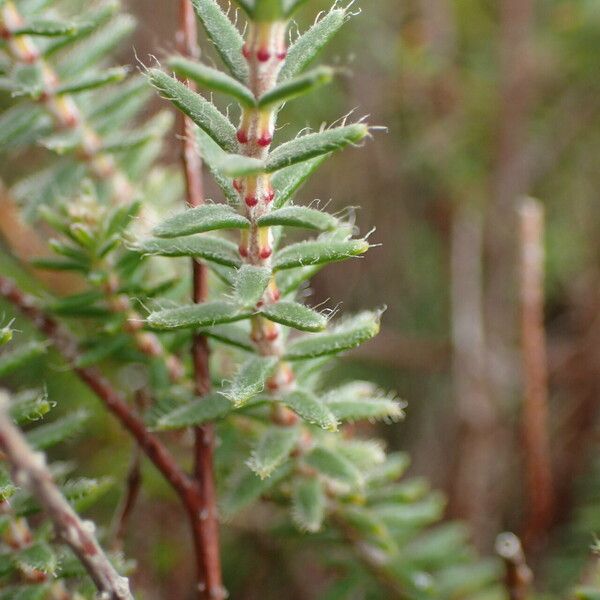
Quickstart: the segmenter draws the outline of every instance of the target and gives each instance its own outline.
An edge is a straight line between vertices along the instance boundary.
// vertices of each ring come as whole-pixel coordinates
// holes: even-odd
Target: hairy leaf
[[[263,216],[258,219],[258,225],[263,226],[281,226],[305,228],[320,231],[326,231],[334,229],[338,224],[338,220],[334,217],[320,210],[299,206],[290,206],[277,209]]]
[[[335,8],[331,10],[319,20],[307,31],[296,40],[289,49],[286,60],[279,76],[279,80],[283,81],[293,77],[302,70],[313,60],[314,60],[320,51],[339,30],[347,18],[348,12],[347,8]]]
[[[280,104],[287,102],[297,97],[308,93],[328,83],[332,80],[334,73],[333,69],[321,66],[298,77],[286,80],[276,86],[261,96],[258,101],[258,106],[262,108]]]
[[[338,430],[338,421],[334,415],[323,401],[315,395],[309,391],[298,389],[284,396],[283,401],[307,422],[317,425],[326,430],[334,432]]]
[[[164,430],[180,429],[218,420],[226,416],[232,409],[231,404],[228,400],[218,393],[211,393],[189,403],[184,404],[160,416],[156,421],[153,429]]]
[[[297,481],[294,487],[292,497],[292,515],[295,522],[300,530],[314,533],[320,530],[325,515],[326,499],[325,493],[322,485],[316,477],[304,478]]]
[[[286,247],[276,253],[273,262],[273,269],[278,270],[337,262],[363,254],[369,249],[369,243],[365,240],[351,240],[342,241],[324,240],[316,240],[300,242]]]
[[[148,70],[148,77],[152,85],[160,92],[161,96],[170,101],[179,109],[188,116],[222,148],[229,152],[233,152],[237,149],[236,129],[222,113],[210,102],[191,90],[183,83],[155,68]]]
[[[330,391],[325,395],[324,400],[335,415],[341,420],[355,421],[360,419],[396,421],[404,417],[403,404],[396,399],[381,392],[372,383],[359,381],[346,384]]]
[[[228,485],[226,491],[222,500],[221,507],[226,517],[232,516],[258,499],[271,489],[290,473],[292,467],[288,464],[284,464],[271,473],[268,478],[262,479],[259,477],[245,465],[235,473]]]
[[[31,545],[20,551],[15,555],[14,560],[19,569],[26,572],[36,571],[48,575],[54,575],[58,566],[58,561],[55,554],[48,544],[42,541],[36,541]]]
[[[226,204],[206,204],[185,211],[168,218],[153,229],[153,234],[158,237],[169,238],[183,236],[215,230],[235,228],[246,229],[249,225],[249,221]]]
[[[176,329],[189,328],[197,329],[210,327],[220,324],[238,321],[249,317],[252,313],[247,311],[243,311],[235,304],[224,302],[210,302],[202,304],[185,306],[151,313],[148,317],[147,321],[150,326],[157,329],[172,330]]]
[[[237,407],[243,406],[255,396],[264,390],[266,381],[273,371],[278,361],[277,357],[272,357],[254,356],[247,360],[241,367],[234,377],[231,383],[221,394],[224,396]]]
[[[176,257],[186,256],[200,258],[230,267],[240,266],[241,262],[237,246],[231,242],[220,238],[199,235],[176,238],[151,238],[141,241],[135,248],[143,254]]]
[[[38,342],[31,342],[18,346],[14,349],[0,353],[0,377],[4,377],[17,370],[25,366],[31,361],[44,354],[47,347],[45,344]]]
[[[127,74],[127,69],[122,67],[116,67],[97,73],[87,74],[80,78],[61,85],[56,88],[55,93],[60,95],[63,94],[72,94],[84,92],[96,88],[119,82],[124,80]]]
[[[297,360],[313,358],[330,354],[334,354],[348,350],[357,346],[377,335],[380,325],[380,313],[366,311],[346,320],[330,331],[312,336],[302,337],[291,342],[288,346],[285,357],[290,360]]]
[[[180,56],[173,56],[168,61],[168,65],[175,73],[181,77],[189,79],[201,86],[211,90],[224,93],[229,95],[236,99],[242,105],[246,107],[253,107],[257,104],[254,95],[243,83],[221,71]]]
[[[215,0],[192,0],[194,8],[208,35],[220,56],[233,75],[240,81],[246,81],[248,76],[248,66],[242,54],[243,38],[233,24],[219,6]]]
[[[269,268],[243,264],[236,273],[234,281],[234,289],[236,298],[242,306],[252,308],[256,306],[263,296],[271,278],[271,272]]]
[[[49,400],[45,392],[37,390],[27,390],[11,397],[10,410],[10,415],[15,423],[19,425],[38,420],[50,411],[53,405]]]
[[[286,301],[281,301],[271,304],[266,305],[259,311],[262,315],[271,321],[303,331],[314,332],[322,331],[327,326],[327,318],[323,315],[299,303]]]
[[[325,477],[334,481],[353,488],[362,486],[364,479],[360,471],[348,460],[344,456],[332,449],[321,446],[317,446],[304,457],[304,460],[307,464],[315,469]]]
[[[248,466],[262,479],[269,477],[288,457],[298,441],[300,430],[296,427],[277,427],[275,426],[270,428],[264,433],[252,454],[248,462]]]
[[[356,123],[305,135],[294,139],[279,146],[272,151],[267,159],[265,168],[267,172],[274,172],[280,169],[327,154],[353,144],[357,144],[369,134],[368,126],[361,123]]]

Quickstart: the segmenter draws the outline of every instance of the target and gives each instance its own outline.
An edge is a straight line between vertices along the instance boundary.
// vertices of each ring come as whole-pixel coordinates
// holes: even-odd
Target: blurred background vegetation
[[[341,297],[347,311],[387,303],[382,335],[340,364],[331,379],[369,378],[397,391],[409,403],[406,422],[380,428],[391,449],[408,450],[413,458],[412,474],[426,477],[448,495],[448,516],[464,519],[480,552],[491,555],[495,536],[506,528],[521,533],[531,519],[530,497],[525,493],[522,436],[523,393],[518,312],[518,239],[517,206],[525,194],[541,199],[546,210],[546,323],[549,381],[549,424],[554,503],[543,524],[527,539],[527,550],[536,575],[536,588],[550,597],[582,580],[590,564],[590,548],[600,527],[600,472],[597,457],[597,426],[600,411],[600,217],[598,191],[600,183],[600,2],[596,0],[363,0],[354,5],[363,14],[344,28],[329,51],[329,60],[339,67],[341,76],[325,97],[316,94],[284,110],[280,121],[316,126],[334,121],[347,111],[349,97],[357,107],[355,115],[369,114],[371,123],[387,127],[363,151],[348,151],[326,165],[299,196],[306,203],[316,197],[334,210],[353,205],[362,231],[377,227],[370,240],[383,244],[361,260],[334,266],[313,281],[313,303]],[[233,599],[316,598],[326,577],[322,558],[289,545],[260,538],[238,523],[224,529],[225,576]],[[142,497],[132,519],[131,553],[143,565],[136,575],[150,598],[185,597],[178,585],[188,580],[187,535],[183,525],[170,518],[173,499],[152,470],[147,469]],[[134,43],[122,47],[122,61],[134,64],[173,49],[177,18],[176,3],[129,0],[127,7],[139,21]],[[116,426],[98,415],[96,432],[76,448],[91,473],[103,473],[109,465],[126,474],[131,444]],[[47,381],[51,397],[62,398],[63,411],[76,402],[97,405],[51,353],[26,379]],[[14,264],[3,256],[1,270],[25,280]],[[331,2],[311,0],[311,9],[299,14],[298,27],[304,29],[303,15]],[[109,516],[119,496],[115,488],[102,509]],[[164,161],[177,161],[176,136],[171,136],[173,145]],[[278,133],[281,140],[297,130],[283,127]],[[251,519],[269,519],[261,509]]]

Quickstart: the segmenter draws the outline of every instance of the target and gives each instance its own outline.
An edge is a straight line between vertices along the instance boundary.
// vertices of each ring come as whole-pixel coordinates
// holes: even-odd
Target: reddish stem
[[[225,596],[222,580],[220,557],[219,532],[214,471],[214,425],[208,424],[194,429],[195,438],[194,477],[198,484],[195,504],[189,514],[191,522],[197,561],[198,591],[199,597],[204,600],[222,600]],[[188,117],[182,116],[181,124],[182,144],[182,159],[186,182],[187,202],[190,209],[204,204],[204,194],[202,176],[202,163],[195,144],[195,125]],[[190,0],[180,0],[180,26],[177,34],[180,52],[184,55],[195,59],[199,57],[195,16]],[[192,351],[196,394],[202,396],[209,392],[211,387],[209,368],[209,349],[205,336],[196,333],[193,340]],[[205,302],[208,294],[206,267],[192,258],[193,284],[193,300],[196,304]],[[192,83],[187,81],[186,85],[194,90]]]

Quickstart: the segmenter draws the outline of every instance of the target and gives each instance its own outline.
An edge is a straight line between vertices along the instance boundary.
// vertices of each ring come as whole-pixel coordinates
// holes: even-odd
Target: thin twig
[[[28,489],[41,505],[54,525],[58,538],[71,547],[75,554],[86,569],[102,596],[108,600],[133,600],[129,587],[128,579],[119,575],[110,562],[94,536],[93,529],[78,516],[56,486],[46,465],[44,455],[33,451],[18,428],[13,425],[7,413],[8,396],[0,391],[0,445],[10,464],[15,483]]]
[[[539,539],[553,519],[554,497],[548,428],[548,383],[546,341],[544,327],[544,257],[543,240],[544,212],[540,203],[532,199],[525,199],[519,210],[520,234],[521,241],[520,282],[522,352],[524,386],[523,429],[528,507],[524,533],[526,544]]]
[[[198,498],[199,506],[190,515],[197,558],[198,584],[199,597],[212,600],[221,600],[227,596],[222,581],[217,503],[214,476],[214,426],[210,424],[194,428],[195,443],[194,448],[194,477],[198,485]],[[191,209],[204,204],[204,192],[202,176],[202,162],[195,143],[196,126],[187,116],[181,115],[181,152],[186,184],[186,202]],[[197,30],[195,16],[190,0],[180,0],[180,21],[177,39],[180,52],[189,58],[198,59],[200,53],[197,41]],[[195,333],[192,344],[192,356],[194,369],[195,391],[198,396],[203,396],[210,391],[211,385],[209,370],[209,349],[206,337],[199,333]],[[192,258],[193,290],[193,300],[196,304],[205,302],[208,294],[207,281],[207,268],[200,262]],[[194,90],[193,83],[186,81],[187,86]]]
[[[533,579],[533,574],[527,564],[524,552],[520,541],[518,537],[512,533],[508,532],[500,534],[497,538],[495,546],[497,554],[504,560],[506,569],[505,582],[507,592],[510,600],[524,600],[528,597]]]

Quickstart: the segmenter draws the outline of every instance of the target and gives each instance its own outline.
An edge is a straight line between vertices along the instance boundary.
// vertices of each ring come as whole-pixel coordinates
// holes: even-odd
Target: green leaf
[[[236,129],[222,113],[210,102],[188,88],[185,84],[157,69],[153,68],[148,70],[148,77],[151,83],[160,93],[162,97],[170,101],[179,109],[188,116],[222,148],[229,152],[234,152],[237,148]]]
[[[18,488],[13,484],[8,474],[4,469],[0,468],[0,502],[5,502],[9,498],[15,494]]]
[[[16,564],[20,570],[27,572],[31,572],[31,570],[50,575],[54,575],[58,566],[58,561],[56,556],[48,544],[41,541],[37,541],[25,549],[18,552],[14,559]]]
[[[237,100],[242,106],[249,107],[256,107],[256,101],[253,93],[244,84],[223,72],[184,57],[178,56],[174,56],[169,59],[167,64],[179,77],[190,79],[199,85],[214,91],[221,92],[231,96]]]
[[[254,352],[254,349],[250,341],[250,334],[248,330],[235,324],[226,324],[205,329],[203,332],[206,336],[228,345],[235,347],[248,352]]]
[[[343,507],[341,511],[341,518],[353,529],[360,534],[361,538],[365,538],[370,542],[374,542],[383,550],[388,553],[393,553],[398,550],[391,533],[386,524],[378,515],[375,511],[362,507]]]
[[[51,37],[67,35],[74,35],[80,28],[88,26],[85,24],[79,24],[63,20],[55,20],[44,18],[36,18],[11,31],[12,35],[18,36],[25,35]]]
[[[261,96],[258,101],[259,108],[270,107],[287,102],[297,97],[311,92],[318,88],[331,82],[334,74],[334,70],[328,67],[321,66],[298,77],[286,80],[276,86]]]
[[[344,241],[324,240],[314,240],[301,242],[287,246],[276,253],[273,262],[273,270],[280,270],[337,262],[363,254],[369,249],[369,243],[362,239],[352,239]]]
[[[152,232],[156,237],[170,238],[221,229],[229,229],[234,228],[245,229],[249,227],[249,221],[226,204],[205,204],[170,217],[155,227]]]
[[[75,317],[80,316],[84,317],[105,316],[110,314],[110,310],[106,307],[93,305],[104,297],[104,292],[97,290],[92,290],[54,300],[46,304],[46,309],[51,312],[58,315]]]
[[[16,66],[12,74],[11,87],[13,96],[22,96],[26,95],[30,96],[34,99],[38,99],[44,90],[45,84],[43,70],[39,64],[25,64]]]
[[[272,304],[266,305],[260,309],[260,314],[271,321],[303,331],[312,332],[318,332],[324,330],[327,324],[327,318],[321,314],[299,303],[288,301],[280,301]]]
[[[409,480],[398,483],[394,483],[385,487],[372,490],[369,494],[369,502],[377,504],[380,503],[413,503],[425,497],[430,491],[430,487],[428,481],[424,478],[414,478]]]
[[[261,217],[257,221],[258,225],[262,227],[271,226],[281,226],[305,228],[320,231],[326,231],[335,229],[338,224],[338,220],[333,216],[319,210],[300,206],[290,206],[275,210]]]
[[[179,429],[203,424],[221,419],[227,415],[232,409],[231,404],[228,400],[218,393],[211,393],[190,403],[184,404],[167,413],[160,416],[156,421],[153,428],[157,430],[166,430]]]
[[[291,342],[288,346],[285,357],[289,360],[298,360],[314,358],[331,354],[336,354],[353,348],[374,337],[379,332],[381,312],[364,311],[353,317],[345,320],[330,331],[312,336],[301,337]]]
[[[274,172],[294,164],[309,160],[341,149],[349,145],[356,144],[369,135],[368,126],[362,123],[354,123],[354,124],[333,128],[301,136],[283,144],[274,149],[266,160],[266,172]]]
[[[308,281],[322,269],[323,265],[313,265],[313,266],[297,268],[280,271],[276,274],[276,284],[282,295],[282,297],[296,290]]]
[[[73,505],[74,509],[81,512],[92,506],[113,486],[113,480],[107,477],[100,479],[80,478],[80,479],[68,481],[61,487],[61,491],[67,500]]]
[[[170,330],[189,328],[199,329],[225,323],[229,323],[248,318],[252,313],[247,311],[243,311],[235,304],[224,302],[211,302],[202,304],[185,306],[172,309],[168,309],[152,313],[148,317],[147,321],[150,326],[157,329]]]
[[[279,80],[283,81],[293,77],[305,68],[308,64],[314,60],[320,51],[339,30],[346,20],[348,16],[348,8],[336,8],[331,10],[319,20],[307,31],[295,41],[289,49],[287,57],[279,76]]]
[[[404,475],[410,465],[410,458],[407,453],[400,452],[396,452],[387,455],[385,463],[371,470],[367,475],[367,479],[370,486],[377,485],[384,483],[396,481]]]
[[[292,14],[298,10],[301,6],[307,2],[307,0],[283,0],[283,8],[285,16],[289,18]]]
[[[338,419],[345,421],[354,421],[364,419],[373,421],[378,420],[384,420],[388,422],[396,422],[404,417],[404,405],[395,398],[380,391],[374,385],[369,382],[358,381],[347,384],[330,391],[325,395],[324,400]]]
[[[263,161],[258,159],[245,156],[238,154],[225,152],[222,148],[209,137],[198,132],[197,139],[200,153],[209,167],[211,172],[215,173],[221,177],[219,184],[224,190],[228,190],[223,181],[223,176],[232,177],[238,177],[260,173],[264,171],[265,165]],[[238,197],[235,191],[233,197],[233,202],[239,203]]]
[[[233,75],[240,81],[246,81],[248,76],[248,67],[242,52],[244,41],[238,30],[221,9],[215,0],[191,0],[197,15],[220,56]]]
[[[294,487],[292,497],[292,516],[294,521],[300,530],[314,533],[320,530],[325,516],[326,498],[321,481],[320,483],[316,477],[304,478],[297,481]]]
[[[30,342],[16,347],[15,349],[0,353],[0,377],[4,377],[25,366],[31,361],[43,355],[46,351],[46,345],[39,342]]]
[[[135,249],[144,254],[174,257],[179,257],[183,256],[199,258],[219,264],[231,267],[238,267],[241,263],[237,246],[231,242],[220,238],[199,235],[168,239],[158,238],[151,238],[141,241]]]
[[[272,179],[273,187],[276,193],[273,205],[274,210],[281,208],[293,197],[296,192],[310,176],[326,159],[329,155],[324,155],[314,159],[297,164],[280,170],[273,174]]]
[[[76,361],[76,366],[82,368],[88,367],[98,363],[108,358],[126,346],[129,342],[129,337],[126,335],[118,335],[111,338],[98,339],[91,349],[80,354]]]
[[[300,429],[296,427],[271,427],[263,435],[247,464],[262,480],[269,477],[288,457],[296,445],[300,434]]]
[[[364,484],[364,479],[361,473],[352,463],[339,453],[332,449],[318,446],[305,455],[304,460],[307,464],[315,469],[325,477],[339,483],[352,488],[360,487]]]
[[[266,381],[276,367],[278,361],[277,357],[272,357],[254,356],[247,360],[241,367],[234,377],[231,383],[221,394],[234,404],[236,408],[243,406],[255,396],[264,390]]]
[[[116,67],[97,73],[88,74],[77,80],[60,85],[54,92],[59,95],[64,94],[73,94],[88,91],[88,90],[123,81],[127,75],[127,69],[122,67]]]
[[[30,445],[37,450],[45,449],[70,438],[79,433],[83,428],[85,422],[89,416],[86,410],[78,410],[47,424],[41,425],[32,430],[27,433],[27,439]]]
[[[335,416],[323,402],[316,396],[308,391],[298,389],[284,396],[282,400],[308,423],[315,424],[326,430],[334,432],[338,430],[338,422]]]
[[[54,404],[49,401],[46,393],[36,390],[27,390],[16,395],[12,395],[10,407],[10,415],[15,423],[19,425],[38,420],[50,411]]]
[[[378,504],[375,508],[379,516],[389,527],[396,528],[419,528],[430,524],[438,520],[442,517],[445,505],[444,497],[439,494],[431,494],[427,499],[420,502],[409,504],[394,503],[382,504]]]
[[[234,289],[237,300],[243,307],[254,308],[262,298],[272,276],[270,269],[262,267],[244,264],[236,271],[234,282]]]
[[[108,23],[120,8],[118,2],[107,2],[86,13],[85,23],[81,23],[76,30],[68,36],[62,37],[52,40],[44,50],[44,56],[50,56],[66,46],[71,45],[88,36],[95,30],[99,30],[99,28]]]
[[[37,269],[63,271],[76,271],[87,272],[89,268],[89,265],[72,260],[65,259],[43,258],[35,258],[30,260],[30,264]]]
[[[257,500],[271,489],[290,473],[292,467],[288,464],[284,464],[273,472],[268,478],[264,479],[257,477],[255,473],[244,466],[234,474],[222,499],[221,508],[226,517],[230,517]]]
[[[380,442],[373,440],[361,440],[356,439],[352,440],[340,440],[337,446],[337,450],[360,470],[364,472],[384,463],[386,458],[385,450]]]

